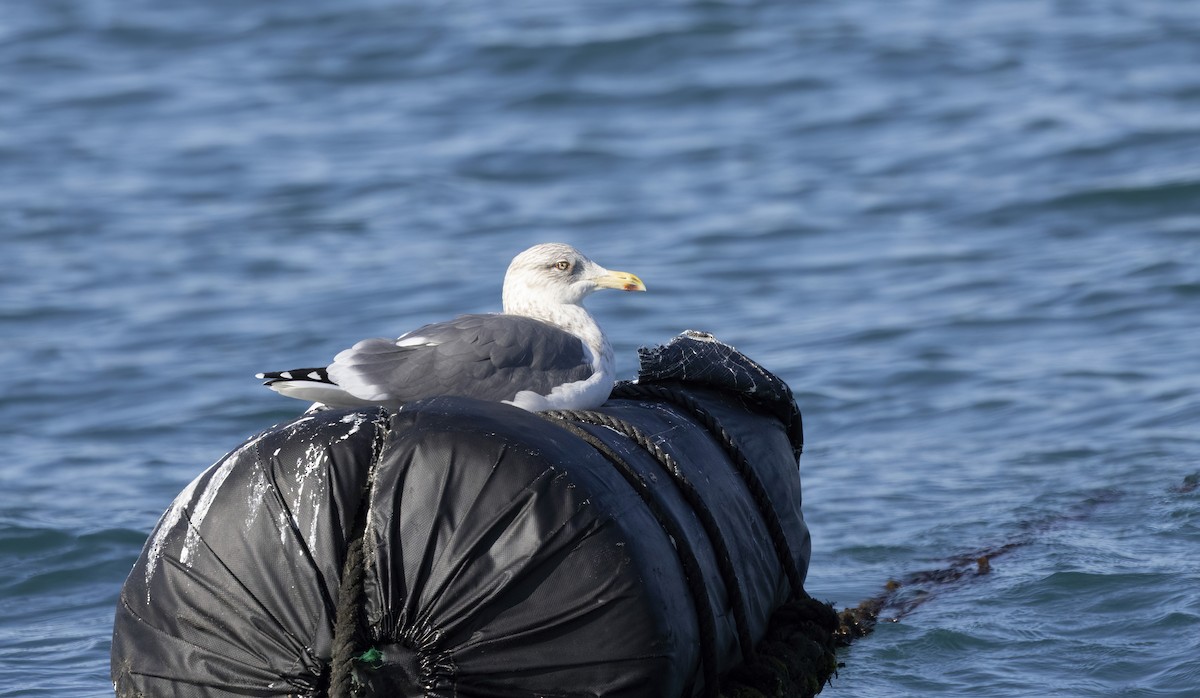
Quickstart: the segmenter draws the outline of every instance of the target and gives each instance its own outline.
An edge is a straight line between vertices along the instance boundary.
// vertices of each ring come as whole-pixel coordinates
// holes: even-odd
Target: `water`
[[[0,12],[0,445],[0,696],[108,696],[108,642],[118,590],[161,511],[196,473],[258,429],[293,416],[299,406],[258,387],[252,373],[322,360],[360,337],[392,334],[456,312],[495,310],[506,260],[533,241],[571,241],[603,264],[641,274],[651,293],[598,295],[589,304],[613,337],[623,375],[633,374],[636,345],[661,342],[687,327],[710,330],[786,378],[806,415],[805,508],[815,541],[809,591],[845,607],[881,592],[884,583],[1010,542],[988,575],[900,591],[926,601],[846,651],[828,696],[1196,696],[1200,683],[1200,193],[1200,5],[1176,2],[687,2],[459,3],[405,2],[177,3],[16,0]]]

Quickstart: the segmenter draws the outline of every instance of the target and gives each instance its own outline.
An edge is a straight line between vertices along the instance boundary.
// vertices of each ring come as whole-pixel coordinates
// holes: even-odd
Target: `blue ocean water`
[[[161,512],[194,475],[250,435],[302,408],[259,387],[254,372],[322,361],[359,337],[391,335],[452,313],[496,310],[506,261],[534,241],[570,241],[604,265],[639,273],[650,293],[597,295],[589,304],[615,342],[621,374],[633,375],[638,345],[661,343],[685,328],[709,330],[788,380],[806,417],[805,513],[815,535],[809,592],[844,607],[880,593],[890,578],[905,582],[876,632],[847,649],[827,696],[1195,696],[1200,694],[1200,4],[1173,1],[929,0],[436,3],[418,0],[156,3],[139,0],[16,0],[0,9],[0,595],[0,696],[111,696],[107,653],[117,592]],[[991,572],[936,585],[911,574],[953,566],[992,550]]]

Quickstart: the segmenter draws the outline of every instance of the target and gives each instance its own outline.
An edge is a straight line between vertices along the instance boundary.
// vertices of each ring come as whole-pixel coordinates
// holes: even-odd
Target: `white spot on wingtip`
[[[323,379],[318,372],[314,371],[307,374],[307,377],[313,380],[319,381]]]
[[[285,371],[280,373],[280,376],[285,379],[290,380],[293,378],[290,371]]]

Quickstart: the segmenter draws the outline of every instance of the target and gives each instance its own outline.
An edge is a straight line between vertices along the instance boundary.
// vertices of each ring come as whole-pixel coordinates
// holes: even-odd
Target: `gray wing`
[[[585,349],[579,338],[552,325],[526,317],[498,314],[463,315],[451,321],[428,325],[408,333],[398,340],[367,339],[338,354],[328,368],[328,376],[347,392],[361,399],[378,402],[401,403],[441,395],[455,395],[495,401],[512,400],[519,391],[530,390],[546,396],[557,385],[584,380],[594,373]]]

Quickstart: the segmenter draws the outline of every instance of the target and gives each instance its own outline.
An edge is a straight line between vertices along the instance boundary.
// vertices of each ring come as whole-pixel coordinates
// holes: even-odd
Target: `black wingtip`
[[[295,369],[277,372],[261,372],[254,375],[257,379],[264,380],[263,385],[269,386],[275,383],[293,381],[312,381],[333,384],[329,377],[326,369],[322,367]]]

